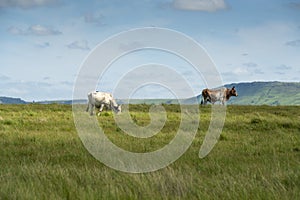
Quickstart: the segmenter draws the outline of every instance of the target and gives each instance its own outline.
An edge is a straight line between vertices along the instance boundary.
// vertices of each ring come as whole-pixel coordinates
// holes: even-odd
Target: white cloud
[[[265,72],[263,69],[256,67],[250,67],[247,66],[243,67],[237,67],[229,71],[221,73],[223,80],[225,83],[240,82],[260,80],[264,75],[265,77]]]
[[[276,77],[272,77],[272,73],[274,73],[274,69],[277,70],[290,70],[290,66],[294,66],[298,63],[297,54],[290,46],[297,46],[297,41],[286,43],[287,38],[294,38],[298,31],[296,24],[289,23],[275,22],[270,23],[262,24],[258,26],[246,28],[241,28],[237,34],[237,36],[239,39],[241,47],[248,50],[247,51],[249,54],[247,60],[252,59],[254,62],[243,63],[244,66],[248,67],[247,70],[252,73],[257,74],[267,74],[269,71],[270,76],[264,78],[271,78],[276,79]],[[287,74],[287,78],[292,74]],[[285,65],[281,65],[283,61]],[[263,73],[261,70],[258,69],[263,69]],[[281,66],[279,67],[273,67],[275,66]]]
[[[238,67],[234,69],[233,72],[235,75],[245,75],[249,74],[249,72],[246,68],[240,67]]]
[[[254,69],[252,73],[256,75],[262,75],[266,73],[260,69]]]
[[[240,40],[244,45],[248,47],[251,47],[261,54],[262,51],[267,52],[278,49],[282,49],[284,42],[283,38],[288,38],[293,37],[297,29],[296,25],[295,24],[279,22],[271,22],[269,23],[261,24],[257,26],[251,27],[246,27],[240,28],[237,34]]]
[[[290,66],[288,66],[284,64],[282,64],[280,65],[276,67],[274,67],[278,70],[290,70],[293,68]]]
[[[295,47],[300,47],[300,39],[296,40],[294,40],[286,42],[287,47],[288,46]]]
[[[84,14],[84,19],[85,23],[89,23],[98,25],[101,26],[99,25],[104,25],[103,21],[104,17],[102,14],[97,14],[89,12],[88,12]]]
[[[38,43],[34,46],[41,48],[45,48],[50,47],[50,43],[48,42],[44,42],[42,43]]]
[[[11,7],[19,7],[24,9],[25,8],[29,8],[41,6],[54,5],[58,3],[60,1],[58,0],[0,0],[0,8]]]
[[[43,36],[46,35],[56,35],[61,34],[61,32],[57,30],[55,30],[51,28],[40,25],[33,25],[28,28],[28,33],[30,34]]]
[[[3,88],[0,92],[0,96],[8,96],[21,98],[27,101],[28,101],[37,100],[35,101],[44,100],[50,100],[67,99],[71,99],[72,97],[72,87],[71,83],[66,82],[48,81],[50,80],[44,81],[26,81],[9,79],[11,80],[6,82],[0,81],[0,87]]]
[[[54,29],[53,28],[44,26],[38,24],[36,25],[29,26],[27,29],[22,29],[18,27],[12,26],[6,30],[11,34],[16,35],[35,35],[40,36],[57,35],[62,34],[62,32]]]
[[[9,81],[10,79],[11,78],[5,75],[0,74],[0,81]]]
[[[24,35],[25,33],[25,31],[17,27],[12,26],[7,29],[7,30],[10,34],[17,35]]]
[[[224,9],[227,7],[224,1],[225,0],[174,0],[173,3],[173,7],[177,9],[186,10],[202,11],[206,11],[211,12]]]
[[[42,79],[45,81],[51,80],[52,79],[48,76],[47,76]]]
[[[249,68],[254,68],[258,66],[256,63],[252,62],[246,62],[248,63],[243,63],[243,65]]]
[[[288,4],[290,8],[298,10],[300,9],[300,2],[291,2]]]
[[[135,41],[133,42],[124,42],[119,45],[120,50],[123,51],[130,51],[134,49],[138,49],[145,46],[146,45],[141,42]]]
[[[78,40],[80,41],[75,41],[67,45],[68,48],[73,49],[89,50],[90,50],[90,46],[89,48],[88,43],[86,40]]]

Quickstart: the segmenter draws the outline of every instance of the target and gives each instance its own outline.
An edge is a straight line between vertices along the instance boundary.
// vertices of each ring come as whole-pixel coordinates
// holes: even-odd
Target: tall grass
[[[82,144],[77,134],[73,121],[71,107],[66,105],[0,105],[0,199],[300,199],[300,107],[294,106],[289,107],[279,106],[274,107],[264,106],[228,106],[225,125],[219,141],[210,154],[203,159],[199,159],[198,153],[210,121],[210,107],[200,107],[200,124],[197,135],[188,151],[174,163],[165,168],[152,173],[140,174],[133,174],[116,171],[105,166],[90,155]],[[110,112],[103,112],[98,120],[108,137],[116,144],[125,149],[138,152],[147,152],[160,148],[169,142],[176,133],[180,119],[180,108],[176,105],[164,105],[168,116],[167,123],[160,133],[148,139],[139,139],[124,134],[116,125]],[[150,119],[148,113],[149,105],[130,105],[132,116],[137,124],[144,126],[148,124]]]

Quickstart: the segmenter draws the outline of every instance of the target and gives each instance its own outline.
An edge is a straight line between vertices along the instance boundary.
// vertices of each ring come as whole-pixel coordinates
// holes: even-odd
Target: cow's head
[[[121,113],[121,105],[118,105],[116,111],[117,109],[117,114]]]
[[[230,96],[236,96],[237,98],[238,94],[236,90],[235,87],[235,86],[233,86],[230,91]]]
[[[112,106],[113,111],[117,114],[120,114],[121,112],[121,105],[116,105],[118,106]]]

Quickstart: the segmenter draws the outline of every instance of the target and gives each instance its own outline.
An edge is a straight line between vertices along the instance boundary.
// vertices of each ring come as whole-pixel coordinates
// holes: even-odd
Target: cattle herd
[[[87,113],[88,112],[90,111],[90,115],[94,115],[93,114],[94,107],[98,109],[99,109],[99,116],[103,109],[105,107],[112,110],[116,113],[121,113],[121,105],[118,105],[116,101],[113,97],[112,94],[104,92],[95,91],[93,92],[88,93],[88,105],[86,109]],[[206,105],[208,101],[212,104],[213,104],[218,101],[223,105],[229,100],[231,96],[238,96],[237,92],[234,86],[231,88],[207,89],[202,90],[202,96],[201,105]]]

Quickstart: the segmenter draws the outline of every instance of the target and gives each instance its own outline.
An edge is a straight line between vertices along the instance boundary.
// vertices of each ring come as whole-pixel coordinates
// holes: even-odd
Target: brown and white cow
[[[201,104],[207,104],[207,102],[209,102],[213,104],[218,101],[219,101],[224,105],[226,101],[228,101],[229,100],[231,96],[238,96],[237,91],[236,92],[234,85],[231,89],[229,88],[212,89],[204,89],[202,92],[202,97]]]

